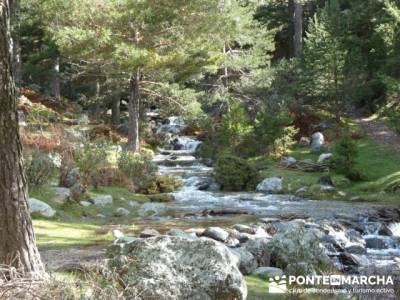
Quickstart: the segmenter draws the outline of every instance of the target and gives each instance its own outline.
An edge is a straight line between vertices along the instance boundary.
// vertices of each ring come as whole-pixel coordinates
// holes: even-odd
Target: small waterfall
[[[161,134],[163,133],[180,134],[185,125],[184,121],[182,117],[172,116],[173,117],[169,117],[166,121],[165,124],[161,124],[157,130],[157,133]]]
[[[181,145],[183,150],[186,150],[192,153],[195,153],[197,149],[198,149],[202,142],[194,139],[194,138],[186,136],[179,136],[181,137],[177,137],[177,142]]]

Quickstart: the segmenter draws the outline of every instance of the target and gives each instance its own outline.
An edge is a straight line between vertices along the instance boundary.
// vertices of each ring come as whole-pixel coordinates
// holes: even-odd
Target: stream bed
[[[154,161],[159,167],[159,175],[173,175],[181,178],[183,185],[179,191],[172,193],[175,201],[165,204],[166,209],[163,213],[155,216],[135,221],[136,226],[151,227],[164,233],[170,229],[206,228],[212,226],[227,228],[231,227],[235,224],[274,224],[295,221],[300,221],[310,228],[318,227],[326,234],[321,240],[320,246],[342,272],[350,274],[389,274],[400,275],[400,223],[393,222],[390,218],[384,217],[380,211],[393,210],[400,215],[398,208],[377,204],[361,202],[327,201],[307,199],[292,195],[279,195],[250,192],[239,192],[233,193],[221,192],[212,175],[213,170],[212,163],[196,158],[195,153],[201,143],[195,137],[179,135],[184,125],[180,118],[169,118],[169,122],[158,127],[159,132],[169,134],[171,142],[154,157]]]

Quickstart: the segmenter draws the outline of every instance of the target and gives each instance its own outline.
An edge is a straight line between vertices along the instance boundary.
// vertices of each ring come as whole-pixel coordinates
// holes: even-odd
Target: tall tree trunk
[[[44,269],[36,244],[27,202],[27,194],[26,181],[23,168],[22,149],[18,129],[18,121],[16,109],[16,102],[15,89],[11,73],[11,62],[9,24],[10,0],[0,0],[0,264],[4,264],[12,266],[16,268],[28,276],[39,278],[45,275]]]
[[[53,62],[53,66],[51,82],[51,95],[58,100],[59,100],[61,96],[60,87],[60,58],[58,57],[56,57]]]
[[[19,30],[20,24],[20,0],[14,0],[12,3],[12,14],[14,22],[13,23],[13,27],[14,29],[12,41],[13,41],[12,45],[13,51],[12,59],[13,65],[13,75],[14,81],[17,86],[20,86],[22,82],[22,66],[21,53],[20,34]]]
[[[132,151],[136,153],[140,151],[139,133],[140,104],[140,92],[139,88],[140,78],[140,71],[141,70],[137,69],[130,79],[130,97],[128,105],[129,118],[128,121],[128,150]]]
[[[99,121],[101,117],[101,105],[100,101],[101,85],[99,80],[96,81],[95,92],[95,117],[97,121]]]
[[[119,125],[120,123],[120,109],[121,93],[118,87],[116,93],[114,96],[112,102],[112,123],[115,125]]]
[[[13,70],[14,80],[17,86],[21,86],[22,80],[22,70],[21,51],[20,39],[17,35],[14,37],[13,48]]]
[[[290,31],[290,57],[298,57],[302,50],[303,44],[303,8],[302,4],[297,1],[299,0],[289,0],[289,4],[290,24],[291,22]]]

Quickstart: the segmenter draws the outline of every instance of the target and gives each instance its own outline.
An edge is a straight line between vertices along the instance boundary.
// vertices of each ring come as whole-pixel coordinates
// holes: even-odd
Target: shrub
[[[264,110],[259,113],[256,119],[256,124],[254,132],[258,147],[258,152],[262,154],[268,153],[272,153],[278,156],[284,154],[293,143],[294,136],[297,132],[295,128],[289,125],[292,123],[292,119],[288,111],[284,108],[280,109],[278,113],[265,108]]]
[[[252,166],[245,160],[230,154],[223,154],[218,157],[216,162],[214,170],[214,174],[216,181],[220,184],[222,189],[228,191],[232,191],[253,190],[258,182],[258,173],[256,169]]]
[[[39,103],[32,103],[32,104],[29,109],[27,117],[27,121],[30,123],[39,123],[48,122],[51,115],[54,114],[57,116],[57,113],[53,111],[45,106]]]
[[[93,174],[91,177],[91,185],[96,189],[101,186],[116,186],[126,188],[131,191],[134,190],[132,182],[126,175],[122,173],[122,171],[115,167],[107,166],[108,167],[103,167],[99,169],[97,173]]]
[[[355,142],[347,135],[345,135],[335,144],[334,149],[334,154],[332,162],[332,166],[334,170],[338,173],[343,175],[349,179],[354,181],[362,179],[362,175],[356,167],[356,160],[358,153],[357,146]]]
[[[141,190],[142,193],[149,194],[153,194],[168,193],[173,192],[179,189],[182,185],[182,181],[178,178],[174,176],[169,176],[159,175],[151,178],[145,182],[143,187]]]
[[[26,155],[25,162],[25,169],[28,182],[30,184],[33,186],[38,186],[46,184],[55,174],[56,166],[48,155],[38,150],[32,150]]]
[[[250,125],[250,121],[246,112],[243,106],[238,103],[234,103],[231,107],[229,112],[225,114],[222,120],[221,126],[218,131],[218,136],[221,142],[223,149],[228,149],[233,150],[244,141],[253,130],[252,126]]]
[[[400,133],[400,107],[393,107],[393,109],[389,110],[386,111],[387,121],[388,121],[388,125],[392,128],[398,133]]]
[[[296,142],[294,138],[298,131],[294,126],[289,126],[282,129],[282,136],[278,138],[274,141],[272,154],[276,157],[281,157],[287,153],[290,149],[292,147],[296,144]]]
[[[99,142],[94,144],[85,143],[83,147],[76,150],[75,155],[75,161],[77,166],[79,167],[80,173],[85,184],[90,184],[92,181],[92,177],[99,172],[100,169],[104,167],[108,164],[107,157],[107,145],[103,142]]]
[[[137,187],[142,187],[146,181],[153,177],[157,170],[157,166],[152,162],[150,157],[146,155],[142,155],[126,151],[127,152],[122,152],[118,159],[118,167],[121,171],[124,174],[131,180],[134,182]]]

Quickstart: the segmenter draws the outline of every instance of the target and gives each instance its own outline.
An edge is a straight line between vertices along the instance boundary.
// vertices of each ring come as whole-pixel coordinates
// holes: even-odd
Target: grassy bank
[[[331,172],[307,172],[280,167],[276,161],[262,157],[253,159],[254,164],[262,170],[262,177],[281,176],[284,180],[284,188],[286,193],[293,193],[299,188],[307,186],[309,189],[305,196],[321,199],[345,200],[356,199],[362,201],[390,202],[391,203],[399,201],[399,194],[394,192],[395,187],[400,185],[400,153],[390,150],[379,145],[367,138],[364,138],[357,141],[358,156],[357,159],[357,167],[364,176],[364,180],[357,182],[351,182],[342,176]],[[330,175],[334,182],[337,188],[335,192],[331,193],[320,193],[319,190],[313,188],[318,182],[319,177]],[[307,159],[317,160],[319,155],[307,148],[296,148],[287,155],[292,156],[298,160]],[[345,193],[338,193],[340,191]]]

